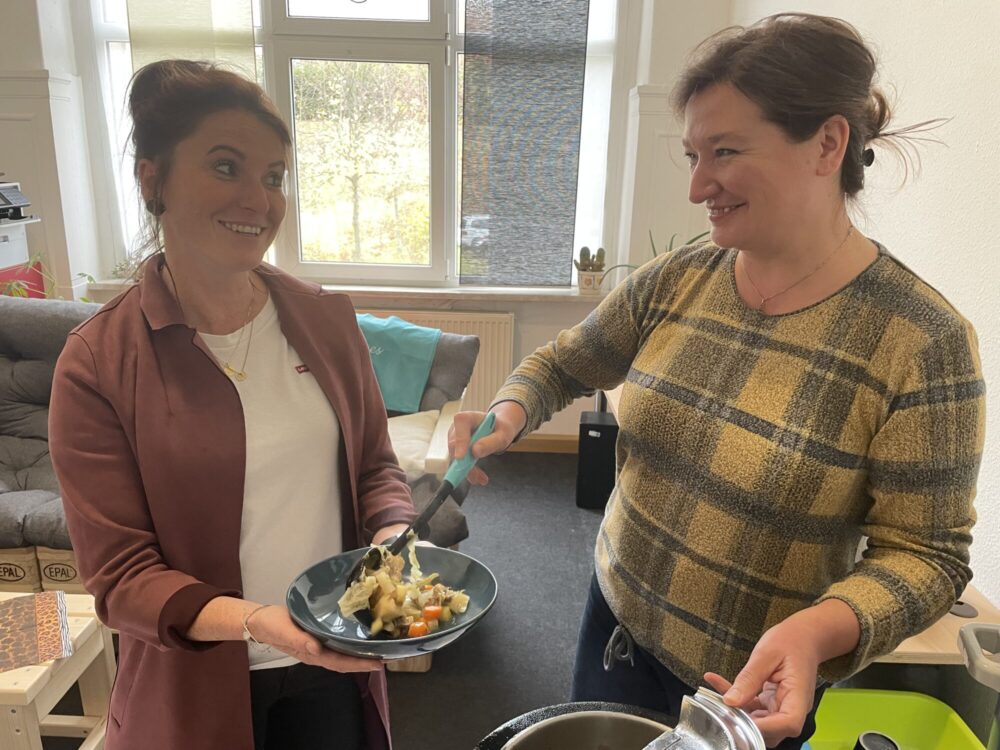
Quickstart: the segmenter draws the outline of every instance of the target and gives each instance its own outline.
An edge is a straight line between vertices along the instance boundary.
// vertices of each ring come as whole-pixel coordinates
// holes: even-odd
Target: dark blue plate
[[[456,616],[433,633],[415,638],[391,639],[384,636],[366,637],[366,632],[354,619],[341,617],[337,603],[345,589],[345,577],[368,548],[353,550],[317,563],[298,576],[289,587],[286,599],[290,615],[298,625],[318,638],[329,648],[353,656],[393,660],[434,652],[453,642],[480,620],[494,604],[497,594],[497,582],[491,571],[478,561],[466,555],[449,549],[417,545],[416,553],[423,574],[438,573],[440,582],[456,590],[464,590],[470,599],[466,612]],[[409,574],[410,565],[407,559],[403,577]]]

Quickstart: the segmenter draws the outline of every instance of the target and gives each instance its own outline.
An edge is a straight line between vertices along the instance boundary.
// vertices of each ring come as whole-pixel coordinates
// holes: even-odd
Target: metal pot
[[[605,711],[582,711],[546,719],[517,735],[504,745],[503,750],[552,750],[556,748],[573,748],[577,750],[640,750],[668,730],[670,726],[638,716]]]
[[[661,713],[630,705],[608,702],[598,702],[594,701],[560,704],[536,709],[510,720],[492,732],[477,744],[475,750],[502,750],[512,739],[521,735],[531,728],[548,720],[563,716],[569,716],[581,713],[600,713],[622,717],[634,717],[641,718],[663,727],[671,726],[675,720]],[[583,745],[579,750],[594,750]]]
[[[751,719],[745,712],[726,706],[717,694],[701,688],[696,695],[683,698],[680,719],[675,722],[642,709],[618,704],[570,704],[537,711],[514,720],[487,737],[477,746],[477,750],[553,750],[565,748],[582,750],[765,750],[763,738]]]

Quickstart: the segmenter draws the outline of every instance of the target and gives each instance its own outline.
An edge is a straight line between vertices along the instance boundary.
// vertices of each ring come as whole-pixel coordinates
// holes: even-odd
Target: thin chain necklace
[[[251,288],[251,295],[244,322],[240,329],[240,333],[227,361],[220,363],[225,374],[239,382],[244,382],[247,378],[246,365],[252,341],[254,323],[255,319],[251,317],[256,291],[256,287],[248,275],[248,281]],[[239,350],[241,344],[249,324],[249,334],[240,369],[235,368],[230,361]],[[180,299],[179,291],[168,263],[164,260],[164,265],[173,287],[175,297],[182,314],[187,318]]]
[[[756,308],[757,312],[763,312],[766,303],[775,298],[789,291],[814,275],[823,268],[846,243],[853,232],[853,225],[850,225],[845,237],[835,249],[827,255],[825,259],[811,271],[793,283],[777,292],[767,296],[762,293],[750,275],[745,260],[742,266],[744,274],[755,292],[762,299]]]
[[[230,353],[230,358],[238,352],[243,339],[243,336],[247,329],[247,323],[249,323],[249,334],[241,365],[239,369],[234,368],[228,360],[222,363],[222,369],[227,375],[240,382],[247,380],[246,364],[252,342],[254,320],[251,316],[256,289],[251,281],[251,297],[244,324],[241,328],[236,344]]]

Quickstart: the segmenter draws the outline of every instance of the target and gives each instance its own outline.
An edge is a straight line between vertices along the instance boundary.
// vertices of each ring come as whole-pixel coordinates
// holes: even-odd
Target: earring
[[[146,201],[145,206],[148,212],[152,215],[157,217],[163,214],[165,210],[165,207],[162,201],[158,199],[151,199]]]

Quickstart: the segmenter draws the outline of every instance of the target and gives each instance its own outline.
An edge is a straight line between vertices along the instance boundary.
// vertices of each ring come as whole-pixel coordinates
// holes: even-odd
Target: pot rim
[[[510,738],[500,750],[511,750],[513,747],[512,743],[525,741],[533,735],[543,731],[550,725],[567,721],[574,721],[582,718],[608,715],[622,718],[645,725],[658,731],[661,735],[672,730],[670,726],[637,714],[618,711],[597,709],[571,712],[553,716],[533,724]]]
[[[560,716],[587,711],[599,711],[639,716],[669,726],[676,724],[676,718],[655,710],[628,704],[604,701],[579,701],[551,705],[537,708],[509,720],[495,729],[476,746],[476,750],[502,750],[503,746],[519,733],[525,731],[532,726],[554,716]]]

